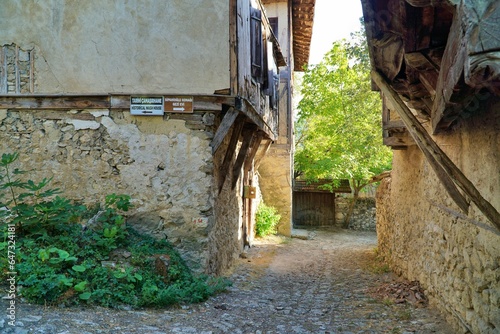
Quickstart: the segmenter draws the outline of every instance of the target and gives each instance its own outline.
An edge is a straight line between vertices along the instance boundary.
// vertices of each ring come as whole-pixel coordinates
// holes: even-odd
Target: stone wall
[[[376,219],[375,198],[367,197],[358,199],[353,212],[350,223],[348,228],[353,230],[376,231]],[[346,197],[336,197],[337,213],[337,221],[339,225],[342,225],[348,206],[352,200],[352,198]]]
[[[374,231],[376,230],[376,217],[375,198],[369,197],[363,197],[358,199],[353,212],[350,223],[348,228],[353,230]],[[336,226],[341,227],[348,210],[348,207],[353,198],[340,195],[335,199],[336,207]]]
[[[432,303],[436,304],[461,333],[498,333],[500,329],[500,234],[472,203],[468,215],[463,215],[448,195],[418,148],[414,146],[406,150],[394,151],[392,178],[383,181],[377,192],[377,229],[380,251],[395,272],[411,280],[420,281]],[[499,211],[500,207],[500,103],[495,103],[484,111],[462,121],[449,132],[434,136],[438,144],[479,190],[483,197]]]
[[[241,252],[243,247],[242,232],[243,217],[242,208],[243,202],[241,196],[242,191],[241,186],[241,182],[237,182],[235,189],[231,189],[232,171],[232,167],[227,175],[221,175],[221,167],[223,163],[231,135],[229,133],[214,157],[214,180],[224,179],[224,183],[221,191],[216,197],[215,205],[216,211],[215,224],[209,237],[209,253],[208,272],[220,274],[231,265],[233,261]],[[237,158],[235,154],[233,161]]]
[[[214,114],[208,112],[192,115],[199,120],[193,130],[189,121],[170,119],[159,117],[133,117],[129,112],[116,110],[29,111],[0,110],[0,152],[18,152],[20,156],[19,168],[30,171],[26,177],[38,181],[46,177],[54,177],[51,186],[61,188],[65,197],[86,203],[103,202],[105,195],[113,193],[130,195],[134,206],[126,222],[137,229],[160,238],[166,238],[177,247],[192,267],[200,271],[208,270],[208,258],[225,246],[231,254],[236,246],[230,245],[228,240],[218,241],[232,233],[238,233],[238,197],[233,193],[228,193],[218,200],[218,217],[227,216],[226,221],[222,219],[215,223],[216,218],[213,182],[214,164],[209,144],[213,135]],[[221,244],[220,248],[212,249],[208,241]],[[205,126],[201,130],[200,123]]]

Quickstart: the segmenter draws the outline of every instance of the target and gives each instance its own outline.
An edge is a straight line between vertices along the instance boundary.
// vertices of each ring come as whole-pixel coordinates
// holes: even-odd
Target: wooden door
[[[293,222],[294,226],[331,226],[335,225],[335,193],[304,192],[293,192]]]

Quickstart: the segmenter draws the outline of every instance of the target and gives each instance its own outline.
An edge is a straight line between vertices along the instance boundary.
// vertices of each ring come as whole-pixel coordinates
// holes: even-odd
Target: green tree
[[[351,215],[361,189],[370,184],[379,180],[376,176],[390,169],[392,155],[390,149],[384,146],[382,142],[381,115],[381,101],[379,93],[371,91],[370,66],[366,43],[363,32],[358,32],[352,35],[352,41],[341,40],[334,43],[332,48],[318,65],[308,67],[304,74],[301,90],[302,98],[298,105],[299,113],[296,128],[297,134],[295,160],[296,176],[308,180],[329,179],[333,180],[349,179],[354,197],[344,223],[344,227],[348,226]]]

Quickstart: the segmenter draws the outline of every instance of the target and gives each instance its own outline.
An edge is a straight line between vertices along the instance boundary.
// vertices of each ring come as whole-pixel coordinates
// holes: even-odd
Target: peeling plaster
[[[94,130],[99,128],[100,127],[100,123],[93,121],[73,120],[67,120],[65,121],[69,124],[72,124],[75,128],[75,130],[90,129]]]

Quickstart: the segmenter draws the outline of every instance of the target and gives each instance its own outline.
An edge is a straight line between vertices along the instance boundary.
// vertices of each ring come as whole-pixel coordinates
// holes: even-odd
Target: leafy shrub
[[[20,296],[30,302],[42,304],[74,304],[83,303],[96,304],[108,307],[118,307],[125,304],[137,307],[147,306],[158,307],[181,303],[199,302],[224,289],[230,284],[227,280],[205,276],[194,276],[174,248],[166,240],[160,241],[139,234],[125,225],[125,220],[121,213],[130,209],[130,196],[111,194],[106,197],[103,210],[99,206],[89,209],[58,196],[59,189],[44,190],[51,180],[46,178],[39,183],[21,181],[20,175],[26,173],[10,167],[18,158],[18,154],[3,154],[0,163],[0,238],[0,253],[11,249],[12,231],[15,230],[15,267]],[[167,277],[161,276],[154,271],[154,254],[167,254],[170,258]],[[129,261],[122,263],[115,261],[115,266],[103,266],[103,261],[109,261],[111,253],[116,249],[125,250],[130,253]],[[5,281],[8,272],[15,271],[3,255],[0,259],[0,279]],[[92,216],[96,217],[93,226],[83,226],[82,221]]]
[[[277,233],[277,226],[281,218],[281,217],[277,212],[277,210],[273,207],[268,206],[261,201],[257,209],[256,216],[256,235],[261,237]]]

